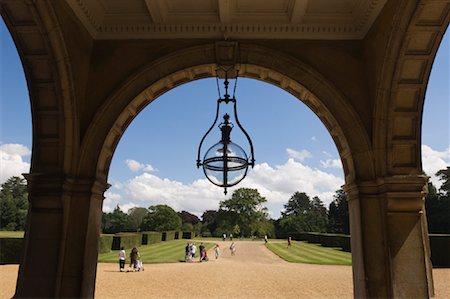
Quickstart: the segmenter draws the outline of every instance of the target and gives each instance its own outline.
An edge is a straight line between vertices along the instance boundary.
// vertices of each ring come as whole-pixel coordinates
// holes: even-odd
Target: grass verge
[[[328,265],[351,265],[351,253],[342,251],[340,248],[322,247],[321,245],[308,243],[299,241],[293,241],[291,247],[287,249],[287,242],[270,242],[266,244],[267,248],[283,259],[289,262]]]
[[[155,263],[172,263],[177,262],[184,261],[185,255],[185,247],[188,241],[189,240],[175,240],[171,241],[167,241],[150,245],[146,245],[138,247],[139,252],[142,260],[144,264]],[[115,250],[108,253],[100,254],[97,262],[112,263],[118,263],[119,257],[119,251]],[[214,243],[209,243],[205,242],[204,244],[207,250],[208,250],[214,246]],[[129,254],[132,248],[125,248],[127,256],[126,262],[129,263]],[[199,254],[199,250],[200,242],[195,242],[197,249],[196,257],[198,260]]]

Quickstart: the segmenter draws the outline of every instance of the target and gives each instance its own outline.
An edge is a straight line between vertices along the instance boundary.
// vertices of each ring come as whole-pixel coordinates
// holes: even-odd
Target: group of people
[[[127,271],[126,272],[131,272],[144,271],[144,267],[143,266],[141,257],[139,252],[137,248],[133,247],[130,253],[130,263]],[[124,247],[122,246],[119,252],[119,262],[120,272],[125,272],[126,255],[126,253]]]
[[[192,262],[194,259],[196,255],[197,251],[197,245],[196,247],[195,243],[187,243],[186,247],[185,248],[185,261],[188,262]],[[208,261],[207,252],[203,243],[202,241],[199,247],[199,262],[206,261]]]
[[[185,248],[185,261],[188,262],[193,262],[196,256],[197,250],[197,246],[193,243],[187,243],[186,247]],[[199,249],[199,262],[202,262],[210,260],[209,259],[207,255],[207,251],[205,247],[203,242],[201,242],[198,249]],[[214,248],[215,258],[216,259],[218,259],[221,253],[219,244],[215,244]]]

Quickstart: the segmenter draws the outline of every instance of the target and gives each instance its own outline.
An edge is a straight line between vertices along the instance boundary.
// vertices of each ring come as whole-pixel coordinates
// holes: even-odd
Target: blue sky
[[[217,209],[219,201],[224,199],[223,190],[208,183],[203,176],[203,171],[195,166],[198,143],[213,121],[217,96],[216,79],[205,79],[186,84],[169,91],[144,109],[135,119],[124,134],[114,155],[109,175],[109,182],[113,185],[106,193],[104,211],[110,211],[117,203],[125,210],[134,206],[148,207],[153,204],[166,203],[178,210],[187,210],[200,215],[205,209]],[[257,165],[237,187],[256,187],[268,200],[267,205],[273,217],[277,219],[284,204],[295,191],[304,191],[312,197],[317,195],[328,205],[335,191],[344,183],[342,168],[336,148],[328,132],[316,116],[301,102],[283,90],[268,84],[254,80],[240,78],[238,82],[237,93],[239,119],[253,140]],[[22,68],[17,52],[5,25],[1,21],[0,28],[1,39],[0,106],[0,184],[10,176],[29,171],[31,144],[31,122],[28,92]],[[428,87],[423,124],[423,168],[430,174],[450,164],[449,131],[450,99],[449,51],[450,41],[447,33],[436,59]],[[219,130],[214,128],[213,136],[205,141],[204,150],[219,140]],[[232,140],[248,149],[235,127],[232,134]]]

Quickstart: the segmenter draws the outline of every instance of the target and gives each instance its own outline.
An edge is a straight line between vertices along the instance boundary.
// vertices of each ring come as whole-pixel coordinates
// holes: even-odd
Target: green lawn
[[[321,245],[298,241],[293,241],[291,247],[287,249],[287,242],[269,242],[266,247],[288,262],[301,263],[332,265],[351,265],[351,253],[343,251],[339,248],[322,247]]]
[[[22,231],[0,231],[0,238],[23,238],[24,236],[24,232]]]
[[[142,260],[144,264],[153,263],[170,263],[184,261],[185,253],[185,247],[188,241],[189,240],[172,240],[150,245],[146,245],[138,247]],[[110,253],[100,254],[97,262],[118,263],[119,255],[119,251],[111,251]],[[209,243],[205,242],[204,244],[207,250],[208,250],[214,246],[214,243]],[[127,259],[127,263],[129,263],[129,255],[131,248],[126,248]],[[195,242],[197,249],[196,258],[198,258],[199,251],[198,248],[201,242]]]

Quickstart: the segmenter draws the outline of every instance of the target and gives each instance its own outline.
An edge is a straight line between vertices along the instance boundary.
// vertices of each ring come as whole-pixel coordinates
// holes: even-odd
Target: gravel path
[[[219,242],[223,253],[217,261],[211,249],[208,253],[211,261],[201,263],[197,262],[191,263],[156,264],[144,265],[146,271],[131,273],[120,273],[117,264],[98,263],[96,291],[96,298],[353,298],[351,266],[330,266],[288,263],[282,260],[265,248],[261,242],[243,241],[238,241],[236,255],[232,257],[228,248],[231,242]],[[0,298],[9,298],[13,295],[17,273],[17,265],[0,266]],[[450,269],[433,269],[437,298],[450,298]]]

